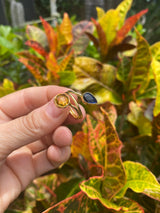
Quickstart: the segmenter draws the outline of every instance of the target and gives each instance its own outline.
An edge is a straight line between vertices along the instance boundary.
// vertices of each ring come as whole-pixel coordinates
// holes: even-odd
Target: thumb
[[[53,100],[50,101],[50,102],[43,106],[34,110],[28,114],[24,116],[20,117],[16,119],[0,125],[0,155],[4,155],[0,157],[1,160],[5,158],[9,154],[13,151],[23,146],[41,138],[42,137],[50,133],[64,122],[67,117],[69,113],[69,112],[68,108],[62,108],[64,109],[58,108],[56,107]]]

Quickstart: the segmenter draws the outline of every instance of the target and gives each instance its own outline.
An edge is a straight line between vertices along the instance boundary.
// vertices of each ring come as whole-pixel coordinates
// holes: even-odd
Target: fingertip
[[[57,167],[68,160],[71,154],[71,150],[70,146],[60,147],[53,145],[52,145],[48,148],[47,155],[48,159],[55,168]]]
[[[56,145],[60,147],[66,146],[70,146],[72,142],[72,133],[70,129],[65,126],[61,126],[57,128],[54,132],[52,136],[55,146]]]

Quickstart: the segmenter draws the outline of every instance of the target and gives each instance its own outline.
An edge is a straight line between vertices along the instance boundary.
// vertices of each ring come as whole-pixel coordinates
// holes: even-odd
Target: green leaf
[[[119,13],[120,17],[119,26],[120,29],[124,23],[127,13],[131,7],[133,0],[123,0],[118,6],[116,9]]]
[[[12,29],[10,26],[8,26],[0,25],[0,36],[3,37],[7,38],[7,36],[11,33]]]
[[[108,87],[114,82],[116,74],[116,68],[111,65],[107,64],[105,65],[100,62],[99,61],[92,58],[86,57],[76,57],[73,69],[76,75],[76,79],[72,85],[72,88],[83,91],[88,91],[93,93],[97,99],[98,103],[103,103],[107,101],[109,101],[114,104],[119,104],[121,103],[121,99],[117,93],[112,88]]]
[[[42,212],[45,213],[62,213],[60,212],[69,213],[74,213],[78,211],[79,212],[85,212],[86,208],[87,208],[88,200],[87,196],[84,196],[86,195],[82,192],[80,192],[76,194],[71,197],[67,198],[64,200],[58,203],[44,211]]]
[[[121,207],[112,202],[104,197],[103,196],[101,191],[102,185],[102,180],[103,180],[100,176],[99,178],[95,177],[97,178],[91,178],[87,181],[82,182],[80,186],[81,190],[86,193],[89,198],[94,199],[98,199],[102,204],[103,205],[107,208],[116,210],[117,211],[121,209]]]
[[[72,71],[60,71],[61,72],[58,72],[59,77],[60,75],[60,85],[65,86],[69,86],[73,83],[76,78],[75,73]]]
[[[129,122],[130,122],[138,128],[140,136],[141,135],[151,135],[152,127],[151,122],[144,116],[144,112],[142,110],[136,103],[132,102],[129,105],[130,111],[131,111],[128,115],[127,117]]]
[[[147,88],[145,89],[144,93],[139,95],[137,93],[137,100],[148,99],[155,99],[157,94],[157,87],[155,81],[152,79],[151,79]]]
[[[116,204],[120,206],[121,206],[122,210],[123,211],[118,212],[121,213],[125,212],[130,213],[144,213],[144,209],[136,202],[125,197],[120,199],[119,199],[115,201]]]
[[[0,48],[2,47],[6,49],[6,51],[9,51],[14,52],[14,47],[15,47],[13,43],[7,40],[6,38],[0,37]],[[1,52],[0,53],[1,55]],[[0,50],[1,51],[1,49]]]
[[[131,67],[131,61],[128,57],[124,57],[120,59],[120,64],[117,71],[117,79],[125,84],[128,78],[130,69]]]
[[[60,184],[60,186],[56,187],[55,191],[53,192],[55,192],[57,197],[57,201],[59,202],[67,198],[72,196],[80,191],[79,183],[83,181],[82,180],[85,178],[81,179],[83,178],[72,178],[72,179],[66,182]]]
[[[136,162],[126,161],[125,163],[124,161],[124,166],[126,174],[127,180],[125,185],[117,195],[117,197],[123,197],[125,194],[127,189],[129,188],[138,193],[143,193],[152,198],[160,201],[160,185],[156,179],[156,178],[146,167],[141,164]]]
[[[132,90],[137,88],[140,87],[138,92],[141,94],[143,93],[148,85],[149,81],[149,68],[151,61],[151,55],[148,42],[140,35],[138,31],[136,31],[137,37],[137,41],[138,43],[137,47],[137,51],[133,59],[133,65],[131,69],[130,76],[130,82],[129,89]]]

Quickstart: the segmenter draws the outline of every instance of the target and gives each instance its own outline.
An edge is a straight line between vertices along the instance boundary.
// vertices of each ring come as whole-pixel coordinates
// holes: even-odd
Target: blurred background
[[[78,21],[86,19],[90,20],[91,16],[92,17],[96,18],[96,6],[102,7],[106,11],[112,8],[116,8],[116,7],[122,0],[0,0],[0,24],[9,25],[14,27],[22,25],[25,25],[25,23],[35,20],[38,22],[39,16],[41,16],[49,20],[54,19],[61,19],[63,12],[67,12],[73,21]],[[159,40],[160,30],[160,0],[134,0],[132,7],[128,15],[132,15],[148,7],[149,11],[141,20],[141,24],[143,28],[143,35],[148,41],[151,44]]]

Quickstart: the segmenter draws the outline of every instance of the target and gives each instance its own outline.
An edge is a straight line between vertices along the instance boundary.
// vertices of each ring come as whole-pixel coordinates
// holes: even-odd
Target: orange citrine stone
[[[56,105],[59,107],[64,107],[68,106],[68,105],[70,101],[69,102],[69,97],[65,94],[60,94],[56,96],[55,101]]]

